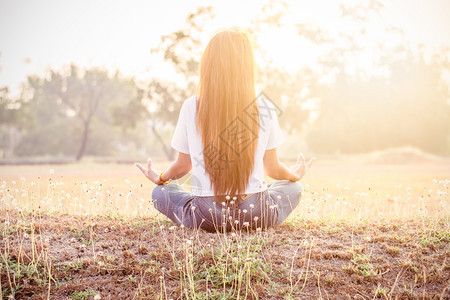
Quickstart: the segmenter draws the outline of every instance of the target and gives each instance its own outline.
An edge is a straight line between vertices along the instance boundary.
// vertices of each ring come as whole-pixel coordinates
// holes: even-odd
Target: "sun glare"
[[[404,36],[401,30],[389,27],[385,20],[381,20],[374,17],[369,19],[360,28],[350,21],[342,19],[337,11],[333,14],[329,13],[327,19],[320,18],[320,27],[315,26],[317,33],[321,30],[327,34],[324,38],[332,39],[334,43],[338,43],[341,48],[349,50],[347,54],[336,59],[346,64],[346,71],[348,75],[362,74],[366,77],[385,77],[389,75],[386,68],[382,64],[382,57],[381,48],[392,48],[397,47],[403,42]],[[320,44],[312,41],[304,34],[299,31],[297,26],[303,22],[295,23],[298,18],[291,16],[286,18],[285,24],[279,28],[273,28],[264,32],[258,39],[262,51],[268,53],[262,60],[271,60],[274,64],[286,69],[289,73],[296,73],[303,65],[318,69],[317,60],[327,54],[331,46],[326,42]],[[322,74],[326,77],[332,77],[332,74]],[[353,44],[349,43],[349,38],[353,39]],[[326,83],[331,78],[323,78]],[[314,24],[305,21],[307,25]]]
[[[272,29],[267,31],[262,35],[258,37],[260,47],[263,52],[267,52],[268,57],[264,57],[264,59],[272,60],[275,65],[281,66],[291,73],[295,73],[301,66],[314,64],[317,60],[318,54],[313,44],[304,38],[299,36],[297,31],[291,26],[287,27]]]

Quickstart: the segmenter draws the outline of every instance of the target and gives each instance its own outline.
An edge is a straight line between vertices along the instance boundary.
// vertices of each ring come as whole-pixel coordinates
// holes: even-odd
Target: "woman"
[[[273,104],[269,101],[255,98],[255,64],[252,46],[247,35],[238,30],[226,30],[217,34],[210,40],[202,57],[200,67],[200,79],[197,95],[188,99],[183,103],[171,145],[178,151],[178,158],[163,172],[155,171],[149,158],[147,169],[139,164],[135,164],[146,177],[156,184],[152,196],[156,209],[178,224],[191,228],[201,228],[209,232],[226,231],[245,228],[262,229],[282,223],[298,204],[303,190],[298,182],[310,167],[314,159],[306,163],[302,154],[298,155],[297,163],[289,168],[278,161],[277,148],[282,144],[283,138]],[[191,192],[170,181],[182,177],[192,170]],[[264,179],[264,170],[267,175],[276,180],[267,185]]]

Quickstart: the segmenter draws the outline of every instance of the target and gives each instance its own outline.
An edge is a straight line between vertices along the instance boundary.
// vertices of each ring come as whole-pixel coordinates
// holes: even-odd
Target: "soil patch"
[[[43,298],[108,299],[151,298],[183,299],[187,298],[220,299],[279,299],[340,298],[365,299],[397,297],[401,299],[450,299],[448,284],[450,280],[449,247],[450,235],[448,218],[431,220],[366,221],[355,224],[345,221],[315,221],[303,220],[287,223],[267,231],[239,232],[216,234],[182,228],[157,218],[120,218],[22,213],[15,211],[0,211],[1,289],[3,296],[37,299]]]

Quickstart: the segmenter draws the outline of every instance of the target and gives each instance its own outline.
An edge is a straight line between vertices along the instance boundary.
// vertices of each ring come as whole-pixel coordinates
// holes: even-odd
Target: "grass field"
[[[319,160],[301,181],[305,191],[299,206],[283,225],[264,231],[214,234],[178,227],[157,213],[149,203],[152,184],[143,177],[133,165],[107,164],[90,164],[43,166],[0,166],[1,291],[2,297],[25,298],[116,299],[135,298],[166,299],[332,299],[415,298],[446,299],[450,298],[450,269],[449,264],[450,220],[450,163],[446,160],[396,165]],[[188,176],[179,182],[189,188]]]

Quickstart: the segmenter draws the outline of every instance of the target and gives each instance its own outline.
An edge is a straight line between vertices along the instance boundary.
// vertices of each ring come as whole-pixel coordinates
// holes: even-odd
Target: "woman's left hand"
[[[161,184],[161,180],[160,180],[159,176],[161,172],[158,171],[152,168],[152,162],[150,158],[148,160],[148,164],[147,168],[146,168],[139,163],[135,163],[136,167],[138,167],[140,170],[144,175],[147,178],[154,183],[158,185],[159,184]]]
[[[298,156],[296,164],[292,166],[290,168],[296,176],[295,182],[301,179],[306,173],[310,168],[312,164],[316,158],[315,157],[311,158],[308,162],[305,162],[305,159],[303,153],[300,153]]]

